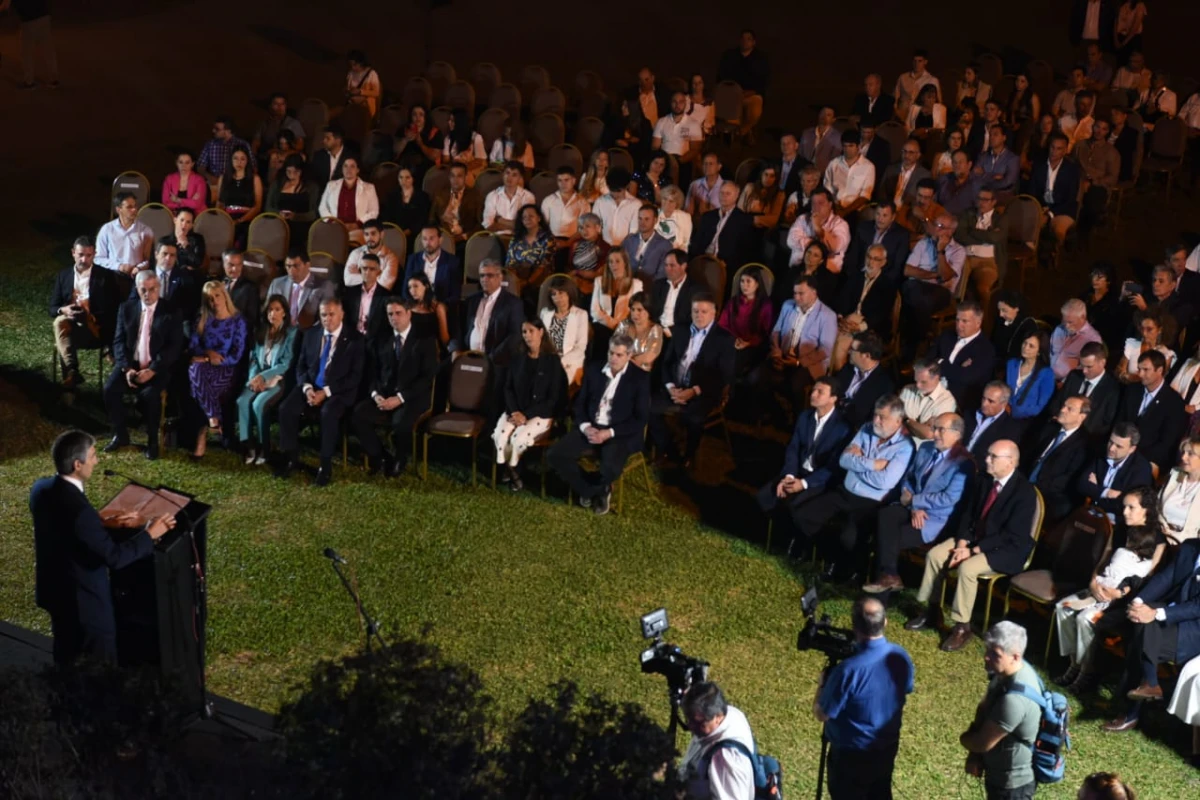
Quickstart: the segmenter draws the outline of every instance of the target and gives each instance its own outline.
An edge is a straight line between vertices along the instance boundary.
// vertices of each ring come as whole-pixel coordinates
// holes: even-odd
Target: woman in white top
[[[642,291],[643,287],[641,280],[633,276],[628,256],[622,248],[613,248],[608,252],[606,268],[594,288],[591,303],[591,317],[595,342],[593,352],[606,352],[609,339],[617,325],[629,316],[629,301],[634,294]]]
[[[1125,342],[1124,351],[1116,370],[1116,377],[1122,382],[1127,384],[1139,382],[1138,370],[1138,360],[1142,353],[1152,349],[1157,350],[1166,358],[1166,373],[1170,372],[1176,359],[1176,353],[1163,343],[1175,341],[1176,335],[1174,318],[1169,314],[1164,314],[1156,307],[1140,314],[1141,319],[1138,325],[1142,335],[1140,339],[1128,338]]]
[[[364,52],[357,50],[353,50],[348,55],[349,69],[347,76],[345,89],[347,102],[355,104],[365,105],[372,119],[376,116],[379,100],[381,96],[381,84],[378,74],[371,66]]]
[[[556,275],[548,281],[540,316],[542,322],[561,359],[568,385],[577,385],[581,383],[589,335],[589,322],[588,313],[577,306],[578,292],[575,283],[564,276]]]
[[[938,87],[933,84],[927,84],[921,89],[917,101],[910,107],[906,122],[906,129],[909,134],[918,138],[924,140],[932,130],[944,130],[946,126],[947,114],[946,107],[938,101]]]
[[[715,104],[705,95],[705,86],[703,77],[699,73],[691,74],[690,81],[689,108],[685,116],[694,121],[706,137],[712,133],[715,122]]]
[[[603,149],[598,149],[593,152],[589,166],[580,185],[580,192],[588,202],[594,206],[595,202],[602,196],[608,193],[607,176],[610,164],[609,153]]]
[[[482,135],[470,128],[467,112],[456,108],[447,120],[447,131],[443,144],[441,164],[448,165],[456,162],[466,164],[468,172],[468,185],[474,185],[472,171],[476,175],[487,167],[488,153]]]
[[[1172,471],[1159,496],[1160,504],[1166,535],[1177,542],[1195,538],[1200,534],[1200,437],[1192,436],[1184,441],[1180,448],[1180,467]]]
[[[957,95],[956,102],[959,109],[963,108],[966,100],[971,99],[975,108],[981,113],[992,92],[991,86],[979,79],[977,63],[972,62],[964,70],[963,79],[957,83]]]
[[[489,154],[489,159],[492,163],[502,165],[514,160],[522,163],[530,173],[534,170],[535,164],[532,146],[528,141],[523,127],[518,123],[505,128],[504,134],[496,139]]]
[[[672,241],[675,248],[687,251],[693,225],[691,215],[682,209],[685,197],[683,192],[678,186],[670,185],[660,190],[661,203],[656,224],[656,231],[665,238]],[[630,231],[631,235],[637,232],[637,220],[636,216],[631,220]]]
[[[938,154],[934,163],[933,174],[935,178],[952,172],[952,154],[963,147],[963,135],[961,130],[956,128],[949,131],[946,138],[946,150]]]
[[[1180,395],[1184,402],[1186,412],[1189,416],[1188,435],[1193,435],[1200,431],[1200,416],[1197,412],[1200,407],[1200,346],[1197,352],[1181,366],[1171,383],[1171,387]]]

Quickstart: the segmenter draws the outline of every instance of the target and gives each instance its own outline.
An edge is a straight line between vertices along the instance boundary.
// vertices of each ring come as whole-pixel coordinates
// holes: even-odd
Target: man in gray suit
[[[895,202],[897,209],[906,205],[911,206],[915,199],[917,188],[920,180],[932,177],[930,171],[921,164],[921,144],[916,140],[910,138],[903,143],[900,162],[892,164],[885,170],[881,181],[876,182],[876,199],[879,203],[885,200]]]
[[[290,251],[285,259],[286,274],[276,278],[271,282],[268,292],[268,296],[277,294],[283,296],[289,305],[292,324],[303,330],[315,324],[319,318],[319,306],[323,300],[334,296],[333,287],[327,280],[312,274],[309,256],[305,250],[297,248]]]
[[[665,277],[664,260],[674,247],[672,241],[661,235],[656,229],[658,209],[651,204],[645,204],[640,208],[637,218],[637,232],[625,238],[622,245],[627,255],[634,274],[642,279],[644,285],[649,286],[655,281]]]
[[[821,108],[818,114],[817,125],[804,131],[800,139],[799,153],[803,158],[814,163],[823,176],[830,161],[842,154],[842,146],[840,132],[832,126],[837,114],[832,107],[826,106]]]

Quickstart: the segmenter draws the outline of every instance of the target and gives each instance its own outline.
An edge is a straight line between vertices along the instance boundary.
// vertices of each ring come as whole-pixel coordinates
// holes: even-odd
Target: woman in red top
[[[738,282],[738,291],[730,300],[719,317],[718,324],[735,336],[736,362],[737,375],[744,375],[764,359],[766,345],[774,323],[774,311],[765,282],[764,270],[761,266],[751,265],[742,269]]]

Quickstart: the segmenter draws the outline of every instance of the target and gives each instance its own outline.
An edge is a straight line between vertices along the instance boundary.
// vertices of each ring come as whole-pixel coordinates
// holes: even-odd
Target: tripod
[[[354,587],[341,568],[346,563],[346,559],[338,554],[330,548],[325,548],[324,555],[329,559],[334,570],[346,591],[355,605],[358,614],[365,626],[365,648],[368,653],[373,653],[372,646],[373,642],[378,645],[381,650],[389,647],[381,635],[378,622],[366,611]]]

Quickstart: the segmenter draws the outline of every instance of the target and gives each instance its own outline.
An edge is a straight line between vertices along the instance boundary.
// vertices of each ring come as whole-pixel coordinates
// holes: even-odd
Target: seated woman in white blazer
[[[346,224],[350,234],[350,240],[359,246],[364,243],[362,227],[366,221],[377,219],[380,211],[378,198],[374,185],[364,180],[359,180],[359,167],[356,159],[348,156],[343,163],[342,178],[330,181],[326,186],[318,208],[320,217],[336,217]]]
[[[539,316],[560,357],[569,386],[577,386],[581,383],[590,329],[588,312],[578,306],[578,291],[575,283],[565,276],[557,275],[549,279],[543,289]]]
[[[1200,536],[1200,436],[1189,436],[1181,445],[1180,467],[1172,470],[1160,493],[1160,508],[1166,534],[1172,540],[1180,542]]]

